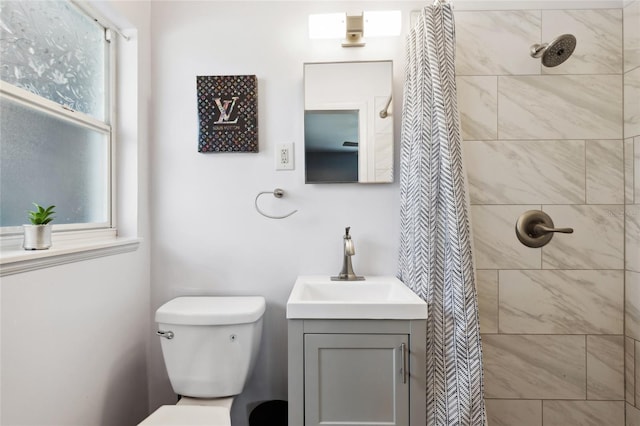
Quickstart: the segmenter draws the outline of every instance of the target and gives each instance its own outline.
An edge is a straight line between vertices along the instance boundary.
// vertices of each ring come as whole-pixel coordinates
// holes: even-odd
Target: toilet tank
[[[162,351],[169,378],[175,392],[180,395],[201,398],[213,398],[230,396],[240,394],[255,364],[262,333],[262,319],[265,308],[265,299],[259,296],[253,297],[223,297],[197,296],[195,297],[179,297],[164,304],[156,312],[155,318],[160,331],[173,333],[173,338],[161,338]]]

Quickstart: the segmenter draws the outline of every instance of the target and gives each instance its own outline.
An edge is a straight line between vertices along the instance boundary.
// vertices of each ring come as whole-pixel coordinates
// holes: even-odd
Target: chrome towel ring
[[[273,194],[277,198],[282,198],[284,195],[284,189],[277,188],[272,191],[265,191],[259,192],[255,198],[254,204],[257,212],[266,217],[272,219],[283,219],[292,215],[299,210],[294,210],[286,215],[278,216],[270,215],[263,212],[260,208],[258,204],[258,200],[261,195],[266,194]]]

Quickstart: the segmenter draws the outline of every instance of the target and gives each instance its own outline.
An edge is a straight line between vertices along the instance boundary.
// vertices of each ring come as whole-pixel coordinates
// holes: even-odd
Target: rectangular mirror
[[[393,154],[394,150],[392,102],[392,61],[371,61],[366,62],[312,63],[304,64],[304,74],[305,112],[304,116],[305,148],[305,183],[384,183],[393,182]]]

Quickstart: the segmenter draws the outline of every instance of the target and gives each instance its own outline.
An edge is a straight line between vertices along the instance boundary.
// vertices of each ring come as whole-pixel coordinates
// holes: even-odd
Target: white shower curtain
[[[401,141],[401,234],[398,277],[428,303],[427,344],[427,426],[482,426],[486,420],[483,392],[482,358],[468,210],[466,196],[455,80],[455,32],[451,5],[437,1],[434,5],[425,7],[408,38],[406,77],[404,92]]]

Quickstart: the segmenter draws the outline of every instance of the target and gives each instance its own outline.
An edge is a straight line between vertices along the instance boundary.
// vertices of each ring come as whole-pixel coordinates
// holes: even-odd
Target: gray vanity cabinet
[[[405,376],[408,335],[362,334],[306,334],[304,343],[305,379],[305,425],[339,424],[358,425],[380,424],[398,426],[407,425],[409,404],[408,395],[408,382]]]
[[[289,320],[289,426],[318,426],[322,425],[343,426],[410,426],[425,425],[425,371],[424,366],[425,320]]]

